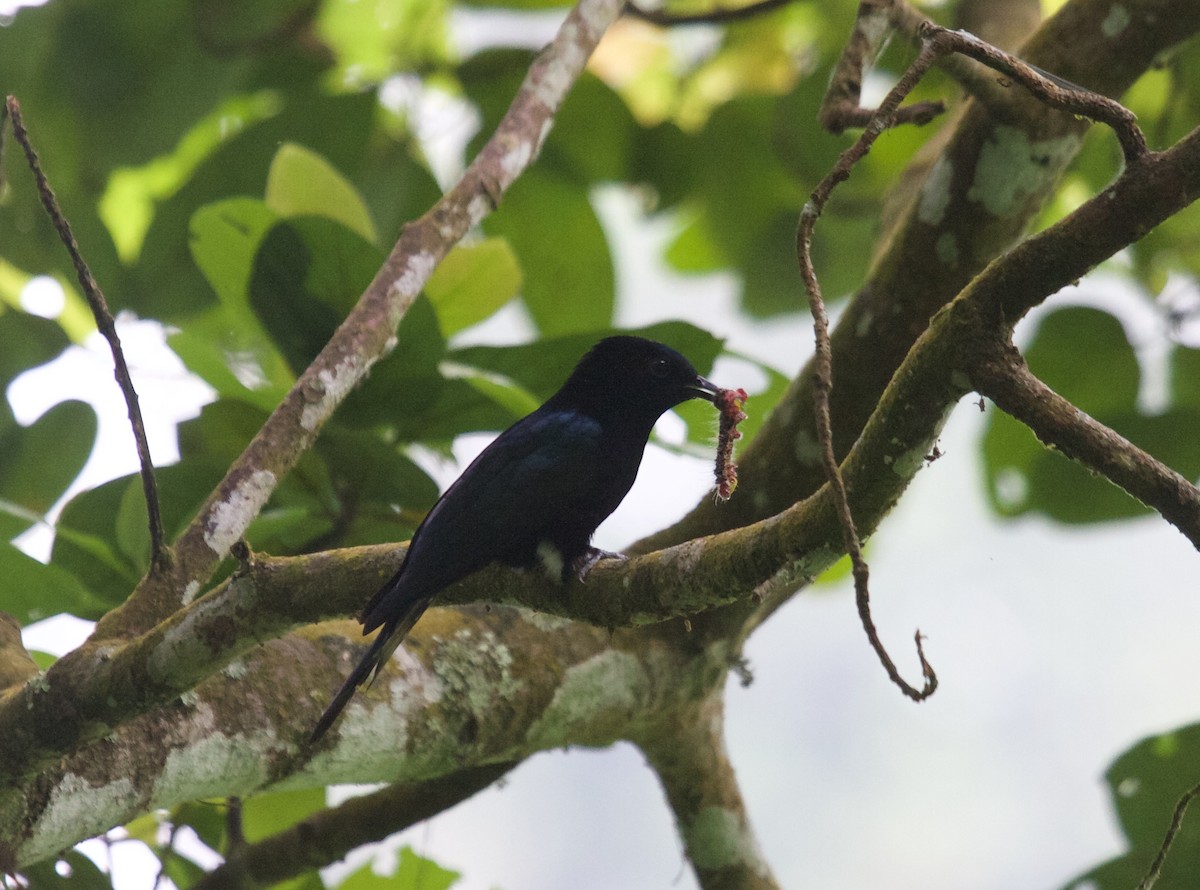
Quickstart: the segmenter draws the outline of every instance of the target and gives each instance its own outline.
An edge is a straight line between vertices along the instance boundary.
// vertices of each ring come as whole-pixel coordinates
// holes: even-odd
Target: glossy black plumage
[[[523,568],[557,557],[564,581],[573,572],[584,573],[600,554],[589,545],[596,527],[618,506],[635,480],[647,440],[656,421],[666,410],[693,397],[712,400],[718,388],[702,378],[681,354],[661,344],[637,337],[621,336],[604,339],[585,355],[560,390],[538,409],[505,431],[478,456],[439,500],[413,535],[404,564],[365,606],[361,618],[366,633],[381,627],[377,638],[336,695],[312,733],[313,742],[322,736],[361,684],[383,664],[441,590],[495,561]]]

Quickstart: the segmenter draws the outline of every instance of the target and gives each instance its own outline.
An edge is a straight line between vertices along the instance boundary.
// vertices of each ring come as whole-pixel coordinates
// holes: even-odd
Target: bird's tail
[[[331,726],[359,687],[374,681],[383,667],[429,605],[429,600],[415,602],[396,620],[385,623],[365,654],[340,688],[312,731],[309,740],[310,744],[319,740]]]

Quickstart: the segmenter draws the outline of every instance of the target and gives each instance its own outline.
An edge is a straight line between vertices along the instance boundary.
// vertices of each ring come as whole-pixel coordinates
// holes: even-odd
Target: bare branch
[[[1185,478],[1106,426],[1093,419],[1035,377],[1016,349],[986,357],[976,367],[971,379],[978,391],[992,400],[1000,408],[1030,428],[1042,442],[1093,470],[1159,513],[1200,550],[1200,491]]]
[[[155,476],[137,393],[131,378],[115,323],[103,294],[84,258],[77,242],[33,147],[24,123],[18,100],[10,94],[6,102],[6,110],[12,121],[14,136],[23,149],[36,181],[40,199],[63,244],[67,249],[76,272],[77,279],[91,309],[98,328],[108,343],[113,357],[115,377],[124,397],[139,459],[143,491],[147,507],[151,554],[151,574],[159,574],[168,570],[172,555],[165,541]]]
[[[869,568],[863,556],[861,543],[850,506],[845,481],[834,450],[830,403],[833,386],[833,363],[829,324],[818,278],[812,261],[811,244],[814,227],[834,188],[849,177],[852,167],[868,153],[873,143],[885,129],[896,124],[899,105],[929,69],[938,56],[936,48],[927,43],[917,58],[870,118],[862,135],[839,158],[834,168],[816,187],[801,216],[796,237],[797,258],[813,318],[816,347],[813,395],[814,411],[823,467],[832,490],[844,536],[844,546],[852,561],[858,612],[868,639],[890,678],[905,695],[919,703],[937,691],[937,677],[924,655],[919,630],[915,637],[925,684],[919,690],[903,679],[879,637],[870,612]]]
[[[929,21],[917,11],[889,0],[862,0],[857,11],[855,25],[834,70],[818,115],[823,127],[834,134],[840,134],[846,129],[866,126],[876,111],[860,106],[862,85],[865,72],[884,47],[892,29],[897,26],[897,12],[902,8],[916,18],[919,26]],[[943,102],[921,102],[895,110],[894,125],[912,123],[919,125],[927,124],[946,109]]]
[[[1012,78],[1039,100],[1052,107],[1105,124],[1113,130],[1120,144],[1127,164],[1136,163],[1148,153],[1146,138],[1136,123],[1136,116],[1117,101],[1082,87],[1026,62],[964,31],[951,31],[929,23],[923,29],[923,36],[932,41],[941,53],[959,53],[975,59],[983,64]]]

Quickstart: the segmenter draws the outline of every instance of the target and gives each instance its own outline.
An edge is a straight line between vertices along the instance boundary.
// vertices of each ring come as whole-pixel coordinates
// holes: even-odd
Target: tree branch
[[[1015,348],[1006,352],[983,357],[975,366],[972,379],[978,391],[989,398],[1000,408],[1030,428],[1042,442],[1101,475],[1147,506],[1158,512],[1200,550],[1200,491],[1185,478],[1112,430],[1081,411],[1034,376]]]
[[[362,653],[364,643],[347,640],[356,630],[349,622],[302,630],[251,651],[180,699],[144,715],[32,775],[0,786],[0,858],[24,866],[149,810],[233,791],[248,796],[262,789],[292,790],[343,782],[421,782],[480,766],[520,760],[536,752],[572,744],[608,746],[695,697],[706,695],[725,674],[725,651],[682,652],[626,631],[614,633],[515,609],[474,607],[465,610],[431,608],[376,683],[354,700],[335,729],[315,748],[299,744],[321,712],[336,681]]]
[[[672,732],[638,742],[659,777],[674,815],[687,855],[703,890],[775,890],[779,887],[759,849],[724,742],[723,699],[719,694],[690,704],[672,718]]]

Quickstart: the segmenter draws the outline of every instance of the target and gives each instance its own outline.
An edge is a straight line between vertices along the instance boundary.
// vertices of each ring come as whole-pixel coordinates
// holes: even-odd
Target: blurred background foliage
[[[527,33],[541,33],[565,3],[428,0],[187,0],[53,0],[12,14],[0,25],[0,88],[19,97],[31,134],[83,249],[114,310],[168,325],[170,346],[216,398],[179,429],[180,462],[158,471],[167,531],[179,530],[358,297],[402,227],[432,204],[501,117],[534,55]],[[414,444],[445,453],[456,435],[504,428],[555,389],[580,353],[613,328],[616,280],[613,248],[593,204],[595,188],[617,184],[637,195],[646,219],[669,220],[673,233],[662,260],[678,273],[732,272],[743,312],[761,319],[795,311],[799,297],[793,250],[794,223],[810,189],[848,142],[816,127],[817,106],[854,15],[855,0],[800,1],[739,24],[665,30],[628,17],[614,28],[559,115],[541,158],[478,233],[450,254],[399,328],[397,349],[337,413],[315,448],[282,484],[248,535],[253,548],[279,554],[406,538],[437,496],[437,486],[409,455]],[[1145,338],[1110,310],[1074,306],[1043,314],[1027,350],[1033,370],[1081,407],[1194,479],[1200,472],[1200,356],[1184,336],[1200,308],[1200,219],[1195,208],[1173,218],[1106,267],[1162,323]],[[145,510],[137,477],[118,478],[75,496],[56,514],[51,512],[90,454],[98,425],[88,404],[65,401],[24,427],[0,399],[0,574],[6,579],[0,605],[24,624],[62,611],[93,620],[125,597],[147,566]],[[65,254],[39,204],[31,177],[10,139],[0,204],[0,386],[51,360],[93,332]],[[1087,524],[1138,515],[1143,507],[1037,443],[1025,429],[995,411],[982,444],[986,493],[1001,516],[1038,512],[1064,523]],[[838,300],[854,290],[874,249],[884,193],[935,128],[903,129],[881,140],[821,219],[814,247],[826,294]],[[1114,764],[1112,778],[1123,827],[1134,845],[1160,836],[1158,821],[1181,789],[1152,781],[1165,750],[1200,774],[1195,728],[1140,746]],[[1156,147],[1167,146],[1200,120],[1200,45],[1191,42],[1146,75],[1126,97]],[[1121,160],[1110,134],[1097,129],[1047,205],[1038,225],[1049,225],[1110,182]],[[524,346],[465,346],[456,336],[518,300],[538,336]],[[678,321],[643,331],[680,349],[706,374],[724,347],[718,334]],[[21,292],[34,276],[52,276],[66,292],[66,306],[54,320],[25,311]],[[225,843],[216,805],[196,803],[167,816],[219,851]],[[320,802],[267,794],[246,816],[293,823]],[[129,830],[158,850],[179,887],[194,881],[198,867],[164,851],[156,817]],[[48,565],[6,542],[44,521],[54,524],[55,540]],[[70,853],[73,878],[39,871],[37,885],[108,886],[108,878]],[[873,96],[912,56],[896,39],[866,85]],[[757,393],[750,436],[788,381],[765,365],[766,392]],[[1120,787],[1134,774],[1156,807],[1128,807]],[[1096,887],[1130,886],[1116,862],[1089,874]],[[708,443],[710,420],[684,409],[691,443]],[[935,72],[916,98],[945,97],[954,86]],[[708,0],[669,5],[679,13],[708,9]],[[370,886],[374,876],[358,873],[343,886]],[[953,3],[929,11],[951,23]],[[1168,886],[1197,886],[1196,874]]]

